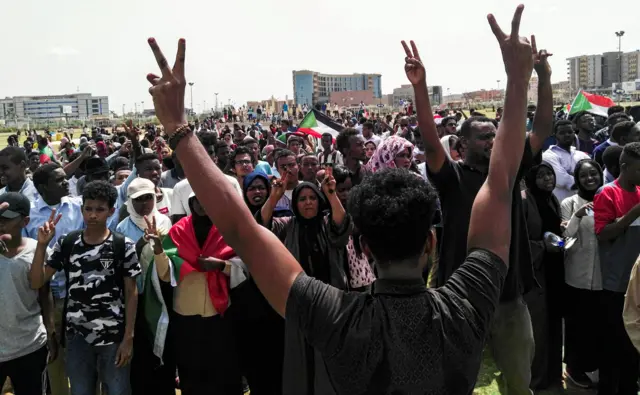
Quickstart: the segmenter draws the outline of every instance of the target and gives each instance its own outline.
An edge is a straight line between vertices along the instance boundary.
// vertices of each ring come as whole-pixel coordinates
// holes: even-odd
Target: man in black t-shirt
[[[512,232],[509,247],[509,259],[511,263],[489,337],[489,343],[498,368],[502,371],[508,394],[528,394],[531,378],[531,363],[534,351],[534,341],[530,315],[522,296],[537,285],[534,277],[525,219],[523,214],[519,183],[528,170],[540,161],[540,152],[545,139],[550,135],[552,129],[553,113],[550,79],[551,70],[546,59],[548,55],[544,50],[534,55],[535,67],[539,80],[538,103],[532,131],[527,138],[512,194],[512,203],[510,221]],[[466,158],[458,163],[449,159],[434,129],[420,127],[425,143],[428,176],[438,191],[442,205],[443,229],[437,275],[437,285],[442,286],[465,261],[468,252],[467,229],[471,228],[470,221],[472,207],[482,186],[486,181],[491,167],[498,156],[492,154],[498,123],[494,120],[480,116],[472,116],[463,123],[460,132],[462,143],[466,148]],[[502,123],[507,118],[509,110],[505,104]],[[501,122],[498,133],[503,131]],[[525,127],[520,132],[525,135]]]
[[[196,195],[208,197],[201,202],[226,241],[240,256],[263,294],[274,309],[302,332],[307,340],[321,355],[330,377],[330,390],[315,388],[318,382],[310,378],[301,382],[284,383],[286,394],[368,393],[385,394],[467,394],[472,393],[482,358],[482,350],[509,263],[510,218],[512,207],[512,193],[524,149],[527,89],[533,67],[532,46],[518,33],[523,6],[519,6],[514,17],[511,36],[504,34],[491,15],[488,20],[500,45],[507,75],[505,111],[494,146],[495,151],[487,178],[474,200],[468,234],[469,256],[441,289],[426,289],[421,273],[436,245],[432,223],[438,195],[424,180],[403,169],[389,169],[373,174],[352,190],[348,210],[361,234],[360,241],[364,251],[374,257],[378,270],[378,279],[373,286],[374,295],[345,292],[306,275],[294,257],[269,230],[258,225],[217,168],[201,166],[207,155],[194,136],[177,134],[177,153],[188,177],[199,177],[193,188]],[[149,42],[164,76],[151,90],[158,117],[172,136],[184,122],[183,102],[174,98],[184,94],[184,73],[185,41],[179,41],[176,66],[171,71],[154,38]],[[426,82],[426,73],[413,41],[410,48],[403,42],[406,54],[405,71],[414,88],[421,129],[432,144],[437,139]],[[335,193],[335,180],[329,175],[326,180],[328,193]]]

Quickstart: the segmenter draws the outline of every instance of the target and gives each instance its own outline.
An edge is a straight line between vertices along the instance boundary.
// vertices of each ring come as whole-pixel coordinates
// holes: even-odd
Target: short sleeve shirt
[[[473,390],[481,363],[484,341],[497,305],[506,270],[505,262],[489,251],[477,249],[471,252],[464,263],[440,289],[427,289],[423,280],[377,280],[373,285],[373,294],[347,293],[301,273],[293,283],[286,306],[286,321],[292,321],[305,336],[310,345],[322,354],[336,393],[345,394],[470,394]]]
[[[438,191],[441,204],[443,224],[437,280],[437,285],[441,286],[464,261],[467,255],[467,239],[472,206],[476,196],[486,179],[487,174],[462,162],[457,162],[447,159],[438,173],[434,173],[428,170],[428,177]],[[527,292],[535,286],[526,222],[522,206],[522,201],[519,184],[522,178],[530,168],[541,161],[541,153],[534,157],[527,137],[522,160],[514,187],[512,198],[511,225],[512,231],[509,255],[509,272],[507,276],[501,300],[510,301]]]
[[[66,331],[70,334],[80,334],[90,345],[103,346],[121,342],[124,331],[125,308],[124,303],[124,277],[134,278],[141,273],[141,268],[137,258],[134,241],[125,237],[125,256],[124,261],[120,262],[116,259],[113,244],[113,233],[104,242],[98,245],[89,245],[84,242],[83,237],[79,237],[73,244],[70,256],[67,263],[62,255],[62,243],[64,236],[59,239],[47,261],[47,265],[58,271],[64,271],[63,265],[67,264],[68,280],[68,296],[66,320],[67,324]]]

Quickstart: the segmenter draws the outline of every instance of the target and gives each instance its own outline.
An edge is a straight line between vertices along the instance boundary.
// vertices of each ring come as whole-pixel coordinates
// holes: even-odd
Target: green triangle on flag
[[[575,114],[584,111],[597,115],[607,117],[608,115],[607,109],[615,105],[612,99],[606,97],[588,93],[589,92],[579,91],[570,108],[569,115]]]

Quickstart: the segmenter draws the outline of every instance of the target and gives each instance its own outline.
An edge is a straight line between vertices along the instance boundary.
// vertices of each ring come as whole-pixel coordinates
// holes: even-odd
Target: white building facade
[[[110,116],[108,96],[93,96],[88,93],[77,93],[77,94],[43,96],[24,96],[8,97],[4,99],[0,99],[0,118],[5,119],[26,119],[39,120],[70,119],[88,120],[94,117],[101,117]]]

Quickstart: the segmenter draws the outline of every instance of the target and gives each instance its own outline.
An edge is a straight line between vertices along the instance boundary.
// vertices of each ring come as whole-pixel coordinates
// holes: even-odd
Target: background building
[[[604,91],[609,90],[613,84],[626,81],[634,81],[640,77],[640,49],[632,52],[622,53],[622,57],[618,51],[610,52],[606,52],[601,55],[584,55],[567,59],[569,83],[571,92],[575,94],[579,89],[598,90]]]
[[[533,75],[530,79],[528,88],[527,97],[530,104],[534,104],[537,103],[538,97],[538,89],[539,81],[537,75]]]
[[[559,104],[566,103],[572,100],[572,99],[569,81],[560,81],[562,82],[552,83],[552,90],[553,94],[554,104]]]
[[[272,113],[282,113],[284,104],[287,103],[289,111],[290,113],[293,109],[294,101],[287,98],[284,100],[278,100],[273,96],[269,99],[258,101],[248,101],[246,105],[247,106],[247,110],[251,109],[252,114],[256,111],[259,105],[263,110],[263,115],[265,112]]]
[[[395,107],[401,107],[403,102],[404,103],[411,99],[415,104],[415,99],[413,86],[410,84],[406,84],[399,87],[393,90],[392,98],[393,96],[392,105]],[[442,92],[442,86],[428,86],[428,92],[430,99],[431,105],[436,106],[442,104],[443,97]]]
[[[73,119],[86,120],[92,117],[99,117],[110,116],[109,105],[107,96],[93,96],[87,93],[76,93],[78,94],[43,96],[26,96],[8,97],[4,99],[0,99],[0,118],[7,119],[31,119],[36,120]]]
[[[603,75],[602,71],[603,57],[602,55],[584,55],[567,59],[568,65],[568,74],[571,90],[576,91],[582,89],[597,88],[603,86],[603,82],[602,79]]]
[[[358,106],[361,102],[368,106],[371,105],[375,105],[381,103],[381,98],[375,98],[372,90],[361,90],[359,91],[343,91],[331,92],[329,96],[329,102],[333,105],[334,103],[341,107],[343,106],[347,107],[354,106]]]
[[[368,90],[373,92],[373,97],[378,99],[382,97],[381,80],[381,74],[351,74],[347,75],[331,74],[324,74],[308,70],[295,71],[295,69],[292,73],[293,77],[293,84],[294,100],[297,105],[301,105],[306,104],[310,106],[329,102],[331,92],[354,91],[363,91]]]

